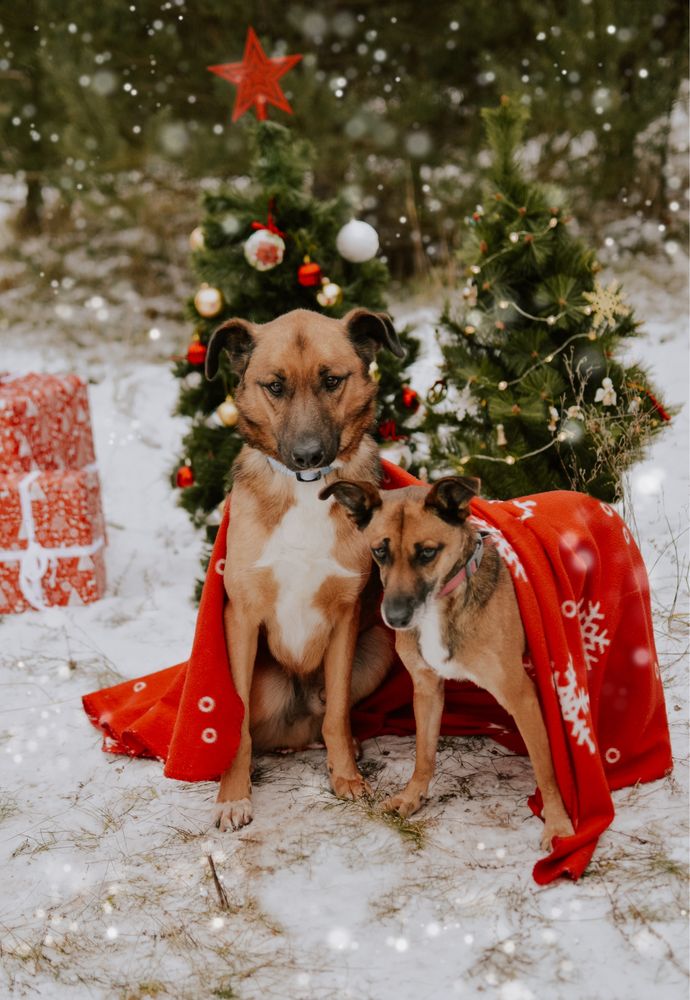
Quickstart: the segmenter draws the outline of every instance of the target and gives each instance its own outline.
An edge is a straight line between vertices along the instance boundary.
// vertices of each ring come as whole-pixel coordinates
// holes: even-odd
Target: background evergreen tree
[[[646,372],[638,365],[626,366],[615,358],[622,340],[636,335],[638,324],[615,286],[601,288],[595,254],[572,234],[560,192],[526,180],[516,158],[526,116],[523,107],[503,97],[499,108],[482,111],[492,160],[484,208],[479,205],[469,222],[465,256],[470,265],[460,308],[447,307],[443,317],[444,384],[438,388],[425,427],[431,435],[432,468],[449,467],[482,477],[485,495],[502,498],[561,488],[577,488],[609,501],[620,497],[622,472],[634,461],[649,438],[669,416],[650,388]]]
[[[384,310],[388,272],[384,262],[375,258],[363,263],[350,263],[336,251],[336,237],[351,215],[343,197],[322,201],[312,194],[311,147],[282,126],[268,121],[252,126],[254,151],[249,177],[218,194],[206,194],[204,202],[205,213],[201,229],[192,234],[194,272],[209,293],[216,289],[220,306],[212,316],[200,315],[198,293],[188,304],[188,313],[195,329],[186,357],[176,361],[175,373],[181,382],[177,412],[193,419],[173,479],[181,489],[180,502],[197,525],[208,525],[211,542],[218,519],[218,509],[230,484],[229,471],[242,443],[234,425],[236,415],[231,397],[235,379],[223,356],[219,378],[209,383],[203,376],[204,349],[214,329],[225,319],[237,315],[261,324],[295,308],[307,308],[338,318],[355,306]],[[416,401],[404,385],[404,366],[414,360],[418,343],[402,331],[407,357],[403,363],[386,352],[379,353],[374,377],[380,379],[378,423],[389,437],[392,427],[404,435]],[[245,244],[255,231],[254,222],[271,224],[282,232],[285,246],[282,262],[268,270],[258,271],[245,259]],[[340,287],[343,296],[332,306],[320,304],[316,295],[324,290],[321,282],[305,286],[297,278],[306,257],[321,268],[321,276]]]

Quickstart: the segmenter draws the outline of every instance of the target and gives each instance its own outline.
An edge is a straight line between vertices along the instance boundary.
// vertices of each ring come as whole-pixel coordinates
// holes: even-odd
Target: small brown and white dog
[[[323,498],[334,497],[349,512],[379,565],[384,591],[382,618],[396,633],[396,650],[413,680],[416,729],[416,760],[414,772],[405,789],[385,802],[384,808],[408,817],[420,807],[433,777],[446,679],[471,681],[490,692],[515,721],[529,754],[543,798],[545,826],[540,846],[550,851],[553,837],[574,834],[557,784],[547,734],[534,685],[522,664],[525,636],[510,574],[495,547],[487,544],[468,519],[470,499],[478,494],[479,480],[463,477],[445,477],[429,487],[413,487],[381,492],[368,482],[335,482],[321,492]]]
[[[230,768],[222,775],[215,810],[220,830],[237,829],[252,821],[250,766],[252,751],[304,746],[322,737],[326,745],[330,781],[336,796],[356,798],[369,790],[356,765],[350,726],[350,707],[378,687],[393,659],[392,645],[381,625],[360,623],[360,598],[371,572],[370,548],[339,503],[319,501],[319,489],[344,477],[364,481],[373,491],[379,476],[378,450],[369,432],[375,417],[376,386],[368,369],[380,346],[402,357],[404,353],[389,316],[356,308],[339,321],[308,310],[295,310],[261,326],[242,319],[230,319],[212,334],[206,357],[206,377],[214,378],[224,349],[239,380],[234,398],[239,412],[238,429],[246,442],[233,467],[233,484],[224,579],[227,596],[224,624],[234,686],[245,707],[239,750]]]

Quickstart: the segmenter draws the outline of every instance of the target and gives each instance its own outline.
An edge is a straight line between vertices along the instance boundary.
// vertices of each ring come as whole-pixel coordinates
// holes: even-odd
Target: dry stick
[[[218,896],[221,909],[227,910],[230,908],[226,891],[219,879],[212,856],[209,854],[207,858],[211,871],[214,883]]]

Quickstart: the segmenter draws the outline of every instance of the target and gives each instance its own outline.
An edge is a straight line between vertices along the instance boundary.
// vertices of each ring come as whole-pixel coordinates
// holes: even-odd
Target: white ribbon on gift
[[[44,547],[36,540],[35,529],[30,492],[33,482],[42,474],[42,470],[34,470],[23,476],[18,488],[21,509],[22,525],[26,533],[27,545],[24,549],[0,550],[0,562],[15,560],[20,561],[19,574],[19,584],[21,592],[28,603],[37,610],[47,609],[43,593],[42,580],[49,568],[53,569],[53,583],[57,567],[57,563],[60,558],[79,558],[92,555],[105,545],[103,535],[89,545],[79,546]],[[81,471],[88,472],[97,471],[97,464],[93,463],[84,467]]]

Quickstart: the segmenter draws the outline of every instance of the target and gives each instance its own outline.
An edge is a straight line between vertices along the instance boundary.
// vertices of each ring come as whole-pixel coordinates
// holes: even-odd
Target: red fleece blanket
[[[586,868],[601,833],[611,824],[614,813],[610,790],[663,777],[672,767],[667,721],[652,628],[648,582],[642,558],[624,523],[610,506],[580,493],[555,492],[507,502],[473,501],[470,508],[477,525],[490,532],[513,577],[528,644],[528,668],[537,686],[562,796],[576,832],[574,836],[558,840],[551,854],[536,862],[535,880],[543,885],[564,874],[576,879]],[[224,587],[222,574],[229,514],[229,503],[216,539],[202,595],[190,659],[184,663],[84,696],[83,703],[90,720],[105,734],[103,750],[164,760],[167,777],[188,781],[215,780],[230,765],[238,746],[243,707],[232,683],[223,628]],[[512,718],[487,693],[467,682],[447,682],[442,732],[449,735],[487,735],[515,752],[526,753]],[[352,711],[353,731],[361,739],[387,734],[414,734],[411,680],[401,663],[397,661],[382,686]],[[412,476],[384,461],[384,489],[417,483]],[[538,788],[528,803],[538,816],[542,809]]]

